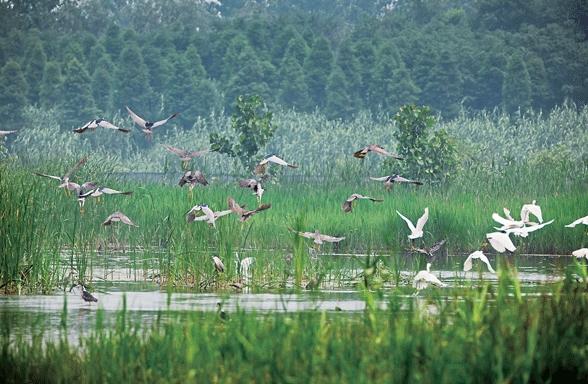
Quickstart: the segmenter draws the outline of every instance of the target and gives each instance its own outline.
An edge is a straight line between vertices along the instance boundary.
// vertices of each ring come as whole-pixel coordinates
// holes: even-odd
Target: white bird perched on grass
[[[429,284],[441,287],[446,287],[447,285],[439,280],[435,275],[430,272],[431,263],[426,263],[426,270],[422,270],[418,272],[414,278],[413,283],[413,287],[417,289],[417,291],[427,288]]]
[[[427,221],[429,216],[429,212],[428,207],[424,209],[424,213],[418,220],[415,227],[410,220],[406,217],[402,215],[399,211],[396,211],[399,216],[406,222],[411,232],[411,234],[407,237],[412,240],[422,237],[424,233],[423,228]]]
[[[588,259],[588,248],[582,248],[572,252],[572,256],[574,256],[579,259],[584,258]]]
[[[541,224],[543,221],[541,207],[538,205],[536,205],[536,200],[533,200],[531,204],[524,204],[521,209],[521,214],[520,212],[521,219],[525,224],[530,223],[529,219],[529,215],[531,214],[535,216]]]
[[[473,265],[473,259],[478,259],[484,263],[485,263],[491,273],[496,273],[496,272],[492,267],[488,259],[485,254],[481,251],[476,251],[472,253],[471,253],[465,261],[463,266],[463,270],[467,272],[471,270]]]
[[[215,227],[215,223],[216,219],[215,213],[205,204],[200,204],[192,207],[186,214],[186,218],[188,222],[195,221],[198,216],[203,216],[198,214],[201,213],[206,217],[206,222],[214,227]]]
[[[518,228],[508,228],[504,230],[506,234],[508,234],[512,233],[516,236],[521,237],[527,237],[529,233],[535,231],[544,227],[552,223],[554,221],[553,219],[548,222],[547,222],[540,224],[530,226],[526,226]],[[500,229],[496,228],[496,229],[501,230],[503,229]]]
[[[507,233],[499,232],[494,232],[486,234],[486,238],[487,238],[491,246],[498,252],[502,253],[508,250],[513,253],[516,249],[509,236]]]
[[[272,154],[267,156],[256,165],[254,171],[255,175],[265,175],[267,168],[269,162],[274,163],[282,166],[286,166],[292,168],[298,168],[298,165],[292,164],[287,162],[274,154]]]
[[[212,257],[215,270],[219,273],[220,273],[224,272],[225,268],[224,264],[220,258],[216,256],[214,256]]]
[[[565,225],[565,227],[572,228],[579,224],[588,225],[588,216],[587,216],[580,218],[571,223],[567,225]]]

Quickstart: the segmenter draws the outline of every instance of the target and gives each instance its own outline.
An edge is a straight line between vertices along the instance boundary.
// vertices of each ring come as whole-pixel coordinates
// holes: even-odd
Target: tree
[[[272,113],[268,109],[262,98],[256,95],[247,97],[241,95],[237,97],[235,109],[231,117],[231,127],[235,135],[230,139],[225,136],[215,133],[210,134],[209,138],[212,151],[216,151],[238,159],[245,169],[251,169],[260,159],[258,153],[266,144],[271,139],[276,128],[272,123]],[[236,140],[232,138],[236,136]]]
[[[63,79],[61,71],[61,67],[56,61],[49,61],[45,66],[40,88],[40,103],[43,108],[55,108],[62,103]]]
[[[116,108],[124,109],[124,106],[129,106],[134,110],[139,112],[144,111],[148,111],[152,109],[150,103],[153,92],[149,83],[148,71],[140,51],[135,45],[131,45],[124,48],[119,57],[116,76],[117,80],[117,93],[114,98]]]
[[[327,40],[320,36],[314,43],[307,59],[304,64],[304,70],[306,77],[306,83],[308,87],[311,103],[311,107],[323,108],[326,104],[326,92],[325,90],[328,78],[330,76],[333,63],[333,56]]]
[[[426,84],[423,89],[421,100],[424,103],[430,105],[436,109],[443,112],[445,116],[454,117],[459,113],[461,100],[463,99],[463,78],[461,73],[454,53],[444,49],[439,58],[429,70],[429,80]]]
[[[35,104],[39,102],[40,98],[40,87],[46,63],[47,57],[43,49],[42,43],[40,39],[37,39],[29,50],[25,57],[27,57],[25,71],[25,76],[28,86],[28,99],[30,103]]]
[[[354,107],[350,97],[345,76],[342,70],[339,66],[335,66],[328,80],[326,90],[326,95],[327,101],[325,111],[327,117],[331,119],[338,118],[348,118],[352,115]]]
[[[507,112],[512,113],[518,110],[519,108],[524,111],[531,107],[532,87],[530,76],[526,66],[520,54],[516,53],[509,58],[507,65],[506,72],[503,84],[502,93],[503,97],[502,102],[504,108]]]
[[[358,111],[363,105],[363,100],[360,93],[361,85],[361,65],[350,40],[346,40],[340,45],[336,59],[336,64],[342,71],[347,83],[348,97],[351,104],[350,106],[354,112]]]
[[[203,79],[207,78],[207,74],[202,62],[201,58],[195,46],[193,44],[188,47],[185,53],[185,57],[189,66],[191,74],[195,79]]]
[[[66,65],[64,73],[63,94],[62,98],[63,120],[65,129],[69,129],[82,123],[94,118],[97,112],[91,89],[91,79],[86,70],[76,58],[71,58]]]
[[[113,60],[118,58],[124,47],[124,43],[121,37],[121,33],[120,28],[117,24],[113,23],[107,29],[105,34],[102,39],[102,42],[107,52]]]
[[[394,116],[397,130],[398,152],[404,159],[403,161],[393,160],[387,161],[387,165],[395,171],[399,170],[403,174],[409,175],[410,178],[433,181],[441,181],[453,175],[458,165],[456,148],[450,136],[443,130],[432,131],[437,120],[427,106],[420,107],[413,105],[403,105]]]
[[[177,125],[185,127],[191,126],[196,116],[195,109],[201,96],[195,93],[196,81],[192,74],[189,62],[183,55],[177,55],[173,61],[174,65],[171,78],[169,83],[165,90],[166,101],[176,110],[181,112],[176,119]]]
[[[106,51],[106,49],[101,42],[97,42],[91,49],[88,58],[88,73],[93,74],[96,69],[98,62],[101,58],[106,57],[110,58]]]
[[[300,110],[305,110],[308,103],[308,89],[305,81],[303,68],[297,57],[297,53],[295,49],[288,49],[281,63],[279,70],[280,85],[279,88],[279,100],[284,106],[295,107]]]
[[[2,68],[0,75],[0,119],[2,119],[2,125],[3,129],[20,129],[23,122],[23,111],[27,102],[26,97],[28,87],[20,66],[15,60],[9,60]]]
[[[106,55],[98,60],[95,71],[92,76],[91,87],[95,101],[96,106],[101,113],[111,112],[113,109],[112,101],[113,93],[112,75],[114,66],[109,57]]]
[[[273,97],[270,84],[266,81],[272,81],[275,73],[275,69],[270,62],[266,62],[259,59],[252,49],[248,47],[242,53],[238,60],[241,64],[239,69],[233,75],[230,79],[226,96],[226,100],[231,100],[235,99],[240,95],[257,95],[271,103]],[[230,109],[229,104],[226,109]]]

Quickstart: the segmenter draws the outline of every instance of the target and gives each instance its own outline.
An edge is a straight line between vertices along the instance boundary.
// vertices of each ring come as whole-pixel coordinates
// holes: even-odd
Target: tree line
[[[329,117],[347,119],[364,110],[396,112],[401,105],[412,103],[428,105],[445,118],[452,118],[464,109],[477,110],[501,108],[509,112],[530,109],[550,109],[568,99],[582,105],[588,101],[588,43],[586,38],[588,6],[580,0],[549,1],[545,0],[461,0],[374,2],[357,1],[295,1],[264,7],[262,2],[220,2],[179,0],[172,3],[149,0],[75,1],[50,1],[14,0],[0,3],[0,116],[6,129],[21,126],[26,105],[56,110],[62,118],[62,129],[73,128],[92,118],[121,113],[126,105],[154,120],[162,113],[181,112],[177,124],[188,129],[197,117],[231,110],[239,95],[260,95],[268,105],[311,112],[317,110]]]

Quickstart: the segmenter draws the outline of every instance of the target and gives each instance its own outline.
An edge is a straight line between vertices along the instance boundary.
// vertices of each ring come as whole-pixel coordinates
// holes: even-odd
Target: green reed
[[[441,298],[432,290],[415,299],[406,299],[401,290],[391,292],[385,309],[379,309],[380,291],[364,291],[365,312],[348,314],[344,312],[252,313],[238,310],[228,314],[228,319],[221,319],[217,313],[192,312],[188,313],[160,312],[146,325],[144,317],[135,317],[124,309],[111,318],[104,312],[98,310],[95,325],[86,330],[78,342],[67,340],[67,330],[76,324],[63,324],[62,337],[53,337],[42,321],[34,322],[30,332],[11,331],[9,321],[4,321],[0,343],[0,373],[6,383],[29,382],[186,382],[415,382],[434,383],[539,382],[583,382],[588,380],[586,349],[588,342],[588,292],[585,279],[578,284],[570,275],[563,282],[548,286],[546,293],[536,297],[521,297],[515,270],[503,267],[498,286],[482,285]]]

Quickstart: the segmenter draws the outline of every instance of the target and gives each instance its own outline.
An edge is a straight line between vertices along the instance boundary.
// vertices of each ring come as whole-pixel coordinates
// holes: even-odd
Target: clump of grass
[[[520,297],[514,272],[504,267],[498,287],[483,285],[442,300],[433,292],[421,298],[407,300],[401,290],[392,292],[386,310],[377,305],[380,295],[364,289],[366,311],[354,314],[317,312],[263,314],[237,311],[222,317],[215,313],[158,313],[150,325],[144,325],[144,318],[135,318],[123,309],[114,319],[104,318],[105,313],[99,312],[95,326],[76,343],[63,336],[57,340],[38,332],[32,339],[12,334],[6,321],[0,343],[0,373],[6,383],[46,381],[55,382],[138,382],[173,381],[236,382],[415,382],[455,383],[516,382],[585,382],[588,378],[586,347],[588,343],[588,294],[586,282],[576,283],[569,279],[554,285],[540,297]],[[71,325],[64,324],[63,335]]]

